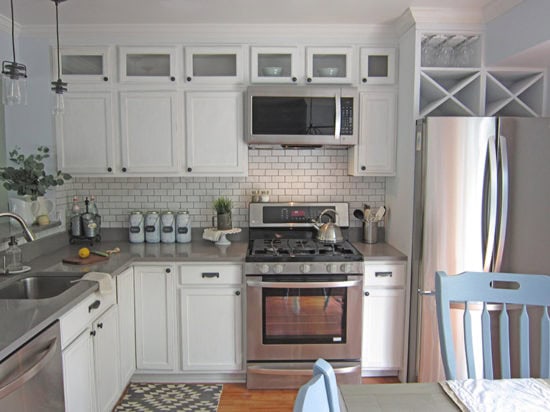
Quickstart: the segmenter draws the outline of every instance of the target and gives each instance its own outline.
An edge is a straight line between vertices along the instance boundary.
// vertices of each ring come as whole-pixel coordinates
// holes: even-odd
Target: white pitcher
[[[50,215],[54,208],[54,204],[51,200],[44,197],[38,197],[37,200],[32,202],[31,209],[35,219],[43,215]]]
[[[30,200],[30,196],[19,196],[17,197],[13,197],[8,199],[10,211],[17,214],[21,216],[26,223],[30,225],[34,222],[35,216],[33,210],[33,206],[34,202]]]

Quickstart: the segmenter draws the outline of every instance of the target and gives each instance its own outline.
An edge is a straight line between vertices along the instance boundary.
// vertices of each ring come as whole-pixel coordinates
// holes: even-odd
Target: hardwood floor
[[[292,411],[294,402],[297,394],[297,390],[248,390],[243,382],[242,384],[224,384],[222,393],[218,409],[218,412],[229,412],[276,411],[281,412]],[[362,384],[383,383],[399,383],[398,377],[381,377],[377,378],[362,378]]]

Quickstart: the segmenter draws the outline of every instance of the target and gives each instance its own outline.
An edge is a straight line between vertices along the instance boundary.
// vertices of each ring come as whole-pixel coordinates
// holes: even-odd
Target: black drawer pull
[[[88,307],[89,313],[93,310],[99,308],[101,301],[100,300],[96,300]]]
[[[388,271],[384,272],[375,272],[375,277],[392,277],[392,273],[391,271]]]
[[[235,295],[238,296],[240,296],[241,292],[239,291],[235,291]]]
[[[96,336],[96,331],[94,330],[93,329],[90,333],[91,336]]]
[[[365,293],[364,291],[364,296],[369,296],[370,294],[370,292],[366,291]]]
[[[202,274],[202,278],[219,278],[220,276],[219,272],[203,272]]]
[[[97,327],[101,329],[103,328],[103,323],[101,322],[97,324]]]

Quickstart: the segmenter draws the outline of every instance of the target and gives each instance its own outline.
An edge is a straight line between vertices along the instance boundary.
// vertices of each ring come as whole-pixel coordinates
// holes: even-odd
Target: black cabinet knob
[[[97,327],[101,329],[103,328],[103,323],[101,322],[97,324]]]
[[[170,268],[166,268],[165,271],[167,273],[171,273],[171,269]]]
[[[308,83],[311,83],[312,81],[312,79],[308,77],[307,80]]]
[[[171,76],[170,79],[171,81],[175,81],[177,79],[173,76]]]
[[[362,82],[365,83],[367,82],[367,78],[362,78]]]
[[[188,172],[192,172],[192,168],[190,167],[188,167],[187,170]]]
[[[90,333],[91,336],[96,336],[96,331],[92,330]]]
[[[236,291],[235,294],[236,296],[240,296],[241,292],[240,291]]]
[[[108,167],[107,170],[108,172],[112,172],[113,168],[112,170],[112,167]]]
[[[365,292],[364,293],[365,296],[369,296],[370,294],[371,293],[367,291]]]
[[[90,304],[88,308],[89,312],[96,309],[100,307],[101,301],[99,300],[97,300]]]
[[[104,78],[103,76],[103,81],[107,82],[109,80],[107,76],[105,76]]]
[[[363,171],[366,170],[366,166],[361,166],[361,170]]]
[[[185,79],[189,82],[192,80],[192,77],[189,76]]]
[[[121,172],[126,172],[127,170],[126,166],[125,168],[124,166],[121,170],[123,171]]]
[[[297,80],[297,78],[296,77],[292,77],[291,81],[292,80],[294,82],[298,81]]]

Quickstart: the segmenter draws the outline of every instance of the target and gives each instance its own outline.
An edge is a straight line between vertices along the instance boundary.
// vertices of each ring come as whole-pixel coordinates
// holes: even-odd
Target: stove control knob
[[[337,264],[333,263],[332,264],[328,264],[326,267],[326,271],[329,273],[334,273],[338,271],[338,269]]]
[[[273,271],[278,274],[283,272],[284,268],[283,265],[279,264],[277,264],[273,267]]]
[[[350,273],[352,269],[352,266],[349,264],[342,264],[340,267],[341,272],[346,273]]]
[[[311,266],[308,264],[304,264],[300,265],[300,271],[303,273],[307,273],[311,271]]]
[[[258,265],[258,269],[260,272],[260,273],[264,274],[268,273],[270,269],[269,265],[265,264],[260,264],[262,265]]]

